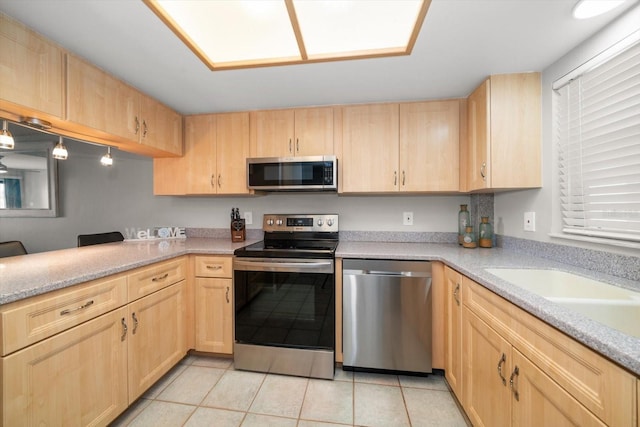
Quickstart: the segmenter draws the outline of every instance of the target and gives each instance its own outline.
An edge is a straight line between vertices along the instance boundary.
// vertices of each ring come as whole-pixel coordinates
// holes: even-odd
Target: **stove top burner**
[[[265,215],[263,220],[264,240],[236,250],[234,254],[241,257],[281,258],[333,258],[339,241],[338,230],[338,215],[310,215]]]

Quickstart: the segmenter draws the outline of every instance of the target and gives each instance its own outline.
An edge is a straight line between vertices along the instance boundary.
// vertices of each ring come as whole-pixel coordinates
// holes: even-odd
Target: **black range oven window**
[[[271,271],[242,271],[236,270],[234,274],[235,306],[235,342],[247,344],[316,349],[334,349],[335,328],[334,273],[275,272]]]

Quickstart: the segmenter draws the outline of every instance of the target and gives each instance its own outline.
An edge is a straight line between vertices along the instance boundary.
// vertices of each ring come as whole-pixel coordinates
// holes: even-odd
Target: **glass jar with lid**
[[[493,228],[489,221],[489,217],[482,217],[481,222],[479,226],[479,236],[478,243],[479,247],[486,248],[491,248],[493,245]]]
[[[473,227],[471,226],[467,226],[464,233],[462,245],[466,248],[475,248],[477,247],[476,236],[474,232],[473,231]]]
[[[467,204],[462,204],[464,205],[460,205],[460,210],[458,214],[458,243],[463,245],[463,238],[465,231],[466,227],[470,225],[470,214],[467,208]]]

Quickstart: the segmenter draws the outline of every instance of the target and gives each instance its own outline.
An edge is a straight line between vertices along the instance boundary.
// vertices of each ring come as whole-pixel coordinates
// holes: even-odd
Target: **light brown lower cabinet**
[[[463,392],[462,387],[462,304],[462,275],[449,267],[445,265],[444,270],[445,322],[445,373],[446,379],[453,392],[458,396],[462,396]]]
[[[186,355],[185,257],[134,270],[128,275],[121,274],[13,303],[0,308],[3,330],[21,329],[30,333],[30,325],[34,322],[49,335],[30,334],[37,342],[21,338],[2,341],[1,377],[2,389],[1,426],[79,425],[106,426]],[[127,282],[129,286],[129,295],[139,295],[126,301]]]
[[[129,403],[132,403],[184,357],[187,351],[186,344],[185,317],[185,280],[175,284],[135,301],[128,306],[129,311],[127,321],[129,333],[127,338],[128,350],[128,389]]]
[[[127,397],[127,337],[123,325],[127,318],[128,308],[122,307],[10,355],[2,359],[2,426],[29,426],[52,425],[69,426],[106,425],[127,408],[129,401]]]
[[[636,377],[588,348],[469,279],[463,276],[463,298],[462,325],[463,343],[462,404],[473,426],[628,426],[637,424],[637,381]]]
[[[232,257],[204,256],[196,256],[195,263],[195,350],[200,351],[227,354],[233,354],[233,306]]]

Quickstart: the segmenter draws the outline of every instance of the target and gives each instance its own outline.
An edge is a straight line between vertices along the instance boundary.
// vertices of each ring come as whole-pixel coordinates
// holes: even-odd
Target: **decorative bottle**
[[[470,214],[467,208],[467,204],[462,204],[464,205],[460,205],[460,210],[458,214],[458,243],[463,245],[463,238],[465,231],[466,227],[470,225]]]
[[[463,244],[462,242],[463,247],[468,248],[476,248],[477,244],[476,241],[476,237],[472,226],[467,226],[464,233],[463,238]]]
[[[481,222],[479,226],[479,242],[478,240],[479,247],[486,248],[491,248],[493,243],[493,230],[492,226],[489,222],[489,217],[482,217]]]

